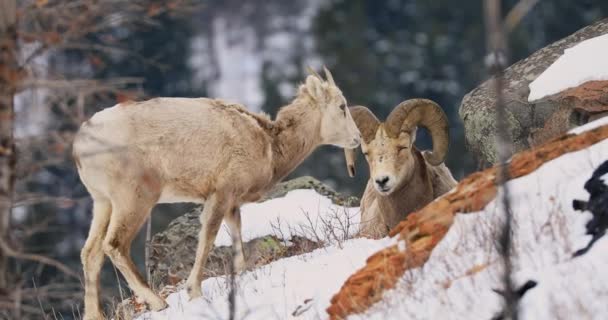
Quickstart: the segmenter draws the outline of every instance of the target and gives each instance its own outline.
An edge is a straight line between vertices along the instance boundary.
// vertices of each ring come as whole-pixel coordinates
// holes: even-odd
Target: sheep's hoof
[[[83,320],[98,320],[105,319],[102,313],[100,312],[86,312],[84,315]]]
[[[148,303],[150,310],[157,312],[166,309],[168,306],[168,304],[161,298],[156,297],[158,298],[154,299]]]

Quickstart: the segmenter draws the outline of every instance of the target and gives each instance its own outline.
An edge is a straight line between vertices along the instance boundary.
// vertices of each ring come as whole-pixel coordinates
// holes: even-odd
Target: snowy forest
[[[428,99],[436,103],[447,118],[449,137],[444,163],[454,182],[421,205],[397,210],[395,221],[383,223],[381,235],[366,237],[362,234],[368,192],[382,191],[369,158],[357,149],[353,178],[341,146],[320,146],[259,199],[240,207],[238,226],[242,233],[246,272],[235,273],[236,238],[226,218],[210,248],[201,297],[194,299],[184,285],[195,260],[199,232],[205,211],[198,203],[159,203],[134,239],[130,255],[144,280],[169,306],[158,311],[136,294],[120,269],[107,258],[101,271],[100,292],[101,309],[107,319],[472,319],[603,319],[607,309],[608,276],[589,276],[605,272],[608,240],[601,238],[608,224],[607,186],[608,132],[608,57],[608,0],[384,0],[213,1],[203,0],[0,0],[0,319],[96,319],[85,315],[85,282],[80,254],[91,228],[93,201],[79,174],[72,145],[80,127],[96,113],[110,107],[162,97],[216,98],[244,105],[250,113],[265,113],[272,119],[303,90],[315,91],[309,77],[339,88],[348,106],[366,106],[379,120],[390,119],[396,106],[407,99]],[[438,135],[426,125],[426,130],[412,130],[418,150],[435,148]],[[350,112],[360,132],[361,147],[370,143],[352,107]],[[497,18],[504,43],[493,42],[492,24]],[[513,229],[506,238],[497,238],[504,223]],[[604,203],[593,208],[593,197],[602,193]],[[567,296],[554,295],[555,291],[571,291]]]

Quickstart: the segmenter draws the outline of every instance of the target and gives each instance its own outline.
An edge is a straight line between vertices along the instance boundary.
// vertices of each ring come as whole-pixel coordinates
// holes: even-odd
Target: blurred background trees
[[[70,154],[71,139],[79,125],[102,106],[124,99],[145,96],[141,78],[100,74],[108,68],[105,62],[127,56],[153,65],[154,61],[123,45],[126,36],[147,29],[162,26],[163,18],[182,16],[193,11],[190,2],[180,0],[165,2],[112,0],[108,1],[83,0],[67,1],[38,0],[34,1],[0,0],[0,319],[46,318],[46,314],[77,319],[82,290],[77,253],[82,245],[84,225],[88,224],[89,199],[78,179]]]
[[[443,107],[451,122],[451,148],[447,162],[458,180],[477,168],[464,146],[463,127],[457,113],[462,96],[485,79],[483,60],[485,48],[481,0],[415,0],[309,0],[287,1],[278,0],[224,1],[85,0],[67,1],[17,0],[16,58],[18,67],[28,75],[18,79],[12,93],[16,116],[14,127],[17,150],[15,195],[12,213],[0,227],[1,236],[20,252],[39,253],[57,259],[74,270],[80,270],[79,253],[87,233],[90,220],[90,202],[70,159],[71,137],[81,122],[97,111],[126,99],[140,99],[158,96],[219,97],[243,103],[254,111],[263,111],[272,115],[292,97],[298,84],[304,80],[306,66],[317,68],[327,64],[350,104],[368,105],[379,117],[384,117],[402,100],[415,97],[434,99]],[[524,58],[534,51],[608,15],[608,2],[604,0],[554,0],[539,2],[509,38],[512,61]],[[33,290],[34,286],[52,286],[65,278],[57,269],[35,261],[7,258],[0,252],[0,264],[4,261],[12,284],[3,284],[0,265],[0,318],[12,313],[1,302],[15,303],[15,288],[23,288],[34,302],[42,290]],[[360,196],[368,175],[366,163],[360,158],[357,178],[348,179],[341,149],[324,146],[306,160],[291,176],[312,175],[341,191]],[[51,312],[51,307],[68,319],[79,302],[79,283],[74,282],[72,287],[59,290],[54,299],[44,300],[30,312]],[[160,230],[186,207],[163,205],[155,209],[153,231]],[[117,288],[114,272],[110,269],[103,272],[108,288]],[[133,252],[139,264],[144,264],[141,238]],[[421,131],[418,146],[429,146],[429,137]],[[503,1],[509,8],[517,1]]]

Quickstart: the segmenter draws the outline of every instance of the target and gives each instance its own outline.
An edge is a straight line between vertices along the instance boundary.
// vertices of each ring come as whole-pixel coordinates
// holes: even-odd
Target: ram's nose
[[[375,179],[375,182],[379,190],[384,192],[387,191],[388,191],[387,185],[390,179],[388,176],[380,176]]]

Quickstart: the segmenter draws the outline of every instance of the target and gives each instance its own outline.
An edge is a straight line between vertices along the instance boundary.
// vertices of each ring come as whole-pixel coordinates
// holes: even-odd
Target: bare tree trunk
[[[19,70],[16,57],[16,41],[17,37],[16,28],[16,0],[0,0],[0,241],[9,241],[10,217],[14,179],[14,173],[15,159],[13,133],[14,105],[14,96],[16,92],[16,85],[19,78]],[[8,287],[8,259],[7,252],[0,251],[0,290]]]
[[[508,127],[506,107],[503,94],[504,86],[504,70],[507,66],[508,56],[507,44],[501,10],[501,0],[484,0],[484,7],[488,52],[486,59],[486,64],[492,76],[492,80],[496,98],[495,106],[496,112],[496,147],[499,158],[496,181],[499,189],[500,203],[505,215],[505,224],[499,236],[499,252],[502,257],[504,272],[503,276],[504,290],[504,308],[501,319],[518,320],[518,300],[515,293],[512,277],[511,245],[512,221],[512,216],[508,184],[509,177],[508,160],[512,153]]]

